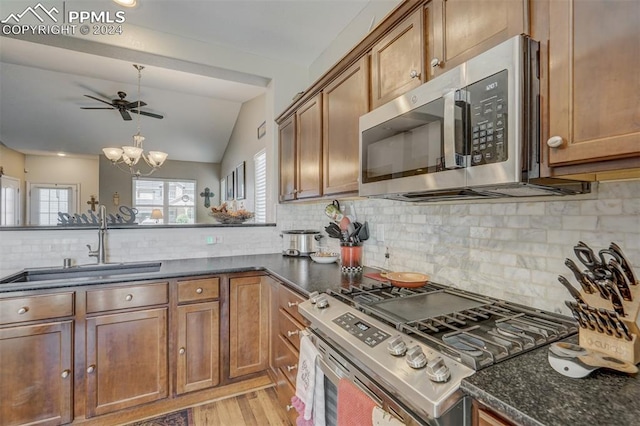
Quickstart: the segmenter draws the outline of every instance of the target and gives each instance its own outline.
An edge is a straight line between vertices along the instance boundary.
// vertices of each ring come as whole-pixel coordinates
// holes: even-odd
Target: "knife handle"
[[[565,264],[571,271],[582,288],[585,293],[592,294],[595,292],[595,284],[591,281],[589,277],[582,273],[578,267],[572,259],[566,258],[565,260]]]
[[[620,264],[611,258],[608,265],[608,268],[612,274],[612,279],[615,285],[618,289],[623,299],[628,301],[632,301],[632,296],[628,281],[626,276]]]
[[[615,243],[611,241],[609,248],[612,252],[616,253],[619,259],[620,265],[625,273],[631,285],[637,285],[638,283],[631,265],[619,246]]]
[[[609,294],[609,297],[613,307],[614,311],[618,314],[624,316],[625,314],[623,304],[620,296],[617,290],[613,286],[610,281],[605,281],[603,284]]]
[[[584,320],[580,314],[579,309],[576,303],[577,302],[565,301],[566,306],[569,308],[573,316],[576,320],[581,328],[587,329],[588,327]]]
[[[584,301],[578,290],[574,287],[571,284],[564,276],[560,275],[558,277],[558,281],[566,288],[574,299],[579,303],[584,303]]]

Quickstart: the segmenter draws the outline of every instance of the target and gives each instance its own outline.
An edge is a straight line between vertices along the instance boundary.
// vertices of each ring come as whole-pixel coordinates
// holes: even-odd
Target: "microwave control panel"
[[[470,152],[471,166],[503,162],[508,159],[507,127],[507,115],[508,107],[507,103],[508,77],[507,69],[470,85],[466,89],[470,107]]]

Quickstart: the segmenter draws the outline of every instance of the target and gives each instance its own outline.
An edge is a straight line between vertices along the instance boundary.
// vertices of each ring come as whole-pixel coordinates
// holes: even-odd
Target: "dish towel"
[[[340,379],[338,386],[337,421],[338,426],[373,426],[373,410],[377,405],[374,400],[367,395],[354,384],[346,379]]]
[[[404,424],[399,420],[395,417],[381,408],[377,406],[373,408],[372,419],[373,426],[403,426]]]
[[[296,409],[300,415],[297,421],[297,426],[324,426],[325,422],[324,409],[324,376],[316,362],[316,358],[320,355],[317,349],[313,344],[307,333],[301,333],[299,358],[296,381],[296,388],[295,395],[292,399],[292,404]]]

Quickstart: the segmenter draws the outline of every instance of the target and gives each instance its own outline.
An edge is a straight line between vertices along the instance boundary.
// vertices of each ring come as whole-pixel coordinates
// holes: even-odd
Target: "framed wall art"
[[[241,200],[245,199],[245,163],[244,160],[241,164],[236,167],[235,172],[235,197],[237,200]]]
[[[234,173],[236,173],[232,171],[226,178],[226,200],[229,201],[234,199]]]
[[[266,121],[264,121],[257,129],[257,135],[258,139],[261,139],[266,133]]]

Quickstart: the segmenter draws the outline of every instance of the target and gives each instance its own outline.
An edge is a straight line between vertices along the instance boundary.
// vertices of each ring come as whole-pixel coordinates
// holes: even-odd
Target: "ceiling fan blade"
[[[132,118],[130,114],[124,109],[120,109],[119,111],[121,115],[124,120],[128,121],[132,120]]]
[[[100,102],[102,102],[109,105],[112,105],[112,103],[98,98],[90,95],[83,95],[86,97],[96,100]]]
[[[130,110],[132,113],[139,114],[155,118],[159,119],[163,119],[163,116],[161,115],[156,114],[142,111],[134,110]]]
[[[112,107],[111,108],[105,107],[104,107],[81,107],[81,109],[101,110],[107,110],[116,109]]]
[[[141,101],[137,101],[133,102],[129,102],[126,106],[127,109],[135,108],[139,107],[143,107],[147,105],[145,102]]]

